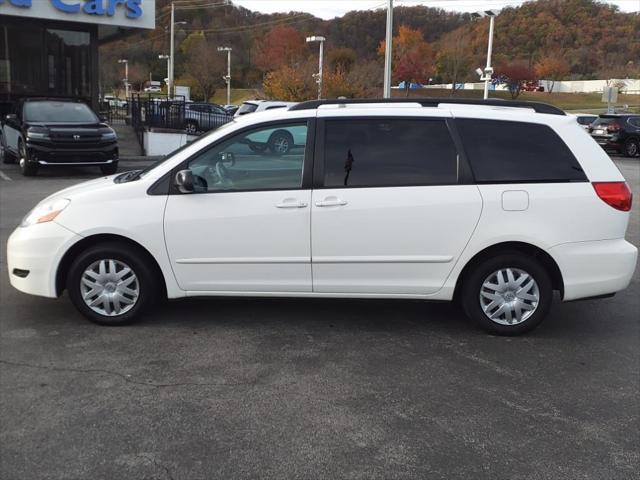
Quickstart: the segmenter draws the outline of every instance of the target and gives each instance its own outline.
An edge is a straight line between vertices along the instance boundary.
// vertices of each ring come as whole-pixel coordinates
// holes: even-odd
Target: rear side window
[[[631,117],[630,119],[629,117],[628,123],[633,126],[638,128],[639,126],[640,128],[640,117]]]
[[[404,119],[380,119],[326,120],[325,136],[324,187],[370,187],[455,184],[457,180],[457,152],[444,120]]]
[[[548,126],[530,123],[471,119],[458,119],[456,122],[477,183],[512,183],[578,181],[586,181],[586,177],[578,162],[562,139]]]

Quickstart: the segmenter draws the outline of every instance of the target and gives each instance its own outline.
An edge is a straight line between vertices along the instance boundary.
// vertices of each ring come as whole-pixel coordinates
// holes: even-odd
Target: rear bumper
[[[54,222],[48,222],[31,226],[24,228],[18,227],[9,238],[7,245],[7,260],[10,283],[15,288],[25,293],[47,297],[56,297],[56,272],[61,259],[70,246],[83,238]]]
[[[597,241],[568,243],[555,246],[548,251],[558,264],[563,278],[564,286],[564,300],[569,301],[584,298],[608,295],[625,289],[629,284],[636,267],[638,251],[636,247],[623,239]]]
[[[71,148],[66,145],[46,145],[28,142],[27,145],[29,152],[30,159],[41,165],[95,165],[108,164],[118,161],[119,153],[117,143],[86,145]]]

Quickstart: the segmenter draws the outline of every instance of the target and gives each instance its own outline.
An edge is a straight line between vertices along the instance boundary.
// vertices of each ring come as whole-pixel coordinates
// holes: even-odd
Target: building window
[[[37,27],[29,27],[5,24],[0,26],[0,93],[16,95],[32,94],[41,91],[42,79],[42,71],[41,66],[42,58],[42,30]]]
[[[90,69],[90,36],[89,32],[54,29],[47,29],[45,35],[45,44],[47,49],[48,87],[48,92],[52,94],[80,97],[87,97],[91,96]]]

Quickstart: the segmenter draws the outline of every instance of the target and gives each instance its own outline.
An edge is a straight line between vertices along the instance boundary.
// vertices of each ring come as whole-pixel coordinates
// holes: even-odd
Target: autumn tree
[[[216,87],[222,82],[222,77],[225,67],[225,60],[215,46],[208,42],[203,38],[198,41],[192,43],[186,53],[187,57],[185,64],[185,75],[187,79],[195,88],[195,95],[201,97],[204,101],[208,101],[215,92]]]
[[[307,44],[303,35],[294,28],[286,25],[277,25],[261,39],[256,40],[253,46],[252,53],[252,62],[257,68],[263,72],[268,72],[276,70],[285,65],[288,66],[294,65],[305,59],[308,54]]]
[[[539,79],[548,80],[548,93],[552,92],[556,81],[561,80],[570,74],[570,68],[566,61],[558,56],[547,56],[540,60],[535,66],[535,72]]]
[[[393,38],[392,59],[392,66],[393,70],[392,75],[395,81],[404,81],[406,88],[406,95],[408,95],[409,87],[411,82],[425,83],[433,72],[434,58],[433,50],[425,40],[422,33],[416,29],[401,25],[397,36]],[[383,57],[386,47],[385,42],[382,41],[378,49],[378,53]]]
[[[314,97],[317,87],[312,75],[312,71],[306,64],[303,68],[286,65],[282,65],[281,67],[266,74],[263,86],[265,95],[269,98],[287,101],[301,101],[308,100]]]
[[[456,84],[460,82],[466,75],[464,74],[471,68],[471,59],[468,53],[467,42],[463,30],[459,29],[444,36],[438,45],[440,45],[436,60],[436,73],[446,82],[451,82],[452,86],[452,94],[456,93]]]
[[[535,75],[534,70],[525,63],[517,62],[512,62],[510,63],[504,63],[495,68],[493,78],[496,83],[502,84],[506,84],[512,99],[517,99],[526,83],[534,79]]]
[[[346,74],[351,71],[356,62],[356,53],[353,49],[346,47],[342,47],[336,48],[330,50],[327,56],[327,61],[330,71],[335,72],[339,70]]]

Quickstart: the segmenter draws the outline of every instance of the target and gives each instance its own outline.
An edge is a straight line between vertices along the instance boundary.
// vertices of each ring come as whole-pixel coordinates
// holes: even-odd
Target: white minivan
[[[458,300],[469,317],[493,334],[516,335],[533,329],[548,313],[555,290],[564,301],[612,295],[628,286],[636,265],[637,249],[625,240],[632,197],[626,181],[607,155],[573,119],[554,107],[540,103],[441,99],[312,101],[281,109],[240,117],[178,150],[152,168],[105,177],[67,188],[43,200],[24,219],[8,240],[8,267],[11,284],[25,293],[56,298],[66,290],[74,305],[93,322],[115,326],[132,321],[163,297],[222,296],[348,297],[441,300]],[[286,153],[269,148],[251,148],[255,138],[271,138],[275,133],[295,140]]]

